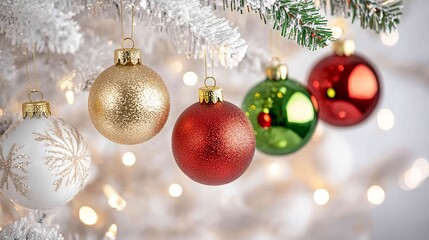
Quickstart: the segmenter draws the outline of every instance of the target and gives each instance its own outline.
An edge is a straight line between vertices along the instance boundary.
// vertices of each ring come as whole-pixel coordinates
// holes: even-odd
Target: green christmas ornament
[[[288,78],[288,70],[285,65],[277,64],[266,69],[267,79],[252,88],[246,96],[243,103],[242,108],[252,123],[256,136],[256,145],[257,149],[265,153],[275,155],[283,155],[292,153],[303,147],[309,140],[314,133],[317,122],[317,110],[313,104],[311,96],[307,89],[299,83]]]

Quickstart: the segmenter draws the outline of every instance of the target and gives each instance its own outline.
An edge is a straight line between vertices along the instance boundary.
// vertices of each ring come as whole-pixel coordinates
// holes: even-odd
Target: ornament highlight
[[[272,66],[266,69],[267,79],[253,87],[247,94],[244,100],[242,107],[251,122],[256,133],[256,145],[257,149],[265,153],[275,155],[282,155],[292,153],[303,147],[309,140],[314,133],[317,122],[317,112],[312,102],[310,94],[305,87],[295,81],[288,78],[288,70],[286,66],[274,61]]]
[[[380,96],[380,84],[378,76],[375,69],[368,61],[354,53],[355,48],[353,40],[337,40],[334,44],[335,54],[326,57],[318,62],[310,73],[308,81],[308,88],[317,100],[319,107],[319,118],[332,125],[339,126],[351,126],[360,123],[370,116],[377,104]]]
[[[0,188],[3,194],[19,205],[32,209],[48,209],[64,205],[76,195],[82,188],[89,173],[90,165],[90,152],[81,135],[75,128],[63,120],[51,116],[49,103],[41,100],[36,102],[31,101],[30,95],[39,91],[32,91],[29,96],[31,102],[23,103],[23,120],[12,126],[1,136],[0,143]]]
[[[142,143],[150,139],[160,132],[167,120],[170,108],[170,101],[168,92],[166,87],[160,76],[153,69],[141,64],[141,56],[140,49],[133,48],[115,49],[115,64],[105,70],[97,77],[92,86],[89,94],[88,107],[91,120],[98,131],[106,138],[116,143],[129,145]]]
[[[184,173],[193,180],[202,184],[211,185],[220,185],[232,182],[243,174],[250,164],[254,154],[255,148],[255,138],[251,124],[241,110],[233,104],[223,100],[222,89],[216,86],[210,87],[206,86],[199,89],[200,98],[198,102],[187,108],[179,117],[174,126],[172,137],[172,144],[173,154],[177,164]]]

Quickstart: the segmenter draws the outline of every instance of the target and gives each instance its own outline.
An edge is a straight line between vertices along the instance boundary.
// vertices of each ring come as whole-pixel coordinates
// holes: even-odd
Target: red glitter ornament
[[[172,138],[172,144],[173,154],[178,165],[183,172],[189,177],[197,182],[208,185],[219,185],[228,183],[233,181],[242,175],[250,164],[254,154],[256,141],[252,126],[244,113],[236,106],[226,101],[222,102],[221,89],[215,87],[207,87],[205,88],[200,88],[200,103],[196,103],[187,108],[179,117],[174,127]]]
[[[257,119],[258,123],[262,128],[267,129],[272,126],[272,118],[269,113],[261,112],[258,115]]]
[[[338,126],[350,126],[361,122],[367,118],[375,108],[378,102],[380,94],[380,83],[376,72],[370,63],[360,56],[353,55],[354,49],[354,44],[351,49],[343,49],[350,46],[350,42],[346,41],[340,41],[334,46],[336,54],[327,57],[319,61],[311,71],[308,82],[308,88],[317,100],[319,108],[319,118],[330,124]]]

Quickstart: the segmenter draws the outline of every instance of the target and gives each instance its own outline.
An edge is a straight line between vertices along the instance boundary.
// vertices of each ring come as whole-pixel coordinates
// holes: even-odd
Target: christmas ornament
[[[150,139],[160,132],[167,120],[170,108],[169,95],[165,85],[161,78],[155,71],[148,67],[141,64],[141,54],[140,49],[135,49],[133,41],[133,48],[128,48],[116,49],[114,53],[114,65],[105,70],[97,77],[92,86],[89,95],[88,107],[91,120],[94,125],[99,132],[108,139],[119,144],[137,144],[142,143]]]
[[[51,116],[49,103],[43,100],[43,95],[40,91],[32,90],[29,95],[30,102],[26,102],[22,106],[23,120],[12,126],[1,136],[0,143],[0,188],[3,194],[18,204],[30,209],[45,209],[57,207],[63,205],[73,198],[82,188],[88,175],[90,166],[90,155],[89,150],[82,137],[75,128],[63,120]],[[41,100],[33,102],[31,96],[37,93],[41,94]]]
[[[222,89],[218,87],[206,85],[199,89],[199,101],[186,109],[179,117],[173,129],[172,144],[173,153],[176,161],[181,170],[189,177],[197,182],[208,185],[219,185],[228,183],[233,181],[243,174],[250,164],[254,154],[255,146],[255,138],[252,127],[245,115],[239,108],[223,99]]]
[[[309,140],[313,134],[317,123],[317,112],[312,102],[310,94],[302,85],[295,81],[288,78],[288,72],[287,67],[276,62],[271,66],[266,69],[267,79],[253,87],[247,94],[244,100],[242,107],[251,122],[256,133],[256,145],[257,149],[265,153],[275,155],[280,155],[293,153],[305,145]]]
[[[319,117],[324,121],[330,124],[338,126],[350,126],[361,122],[367,118],[372,112],[376,106],[380,95],[380,84],[377,73],[374,68],[368,61],[354,53],[355,46],[353,41],[349,40],[337,40],[334,44],[335,54],[329,56],[319,61],[310,73],[308,81],[308,88],[317,100],[319,107]]]

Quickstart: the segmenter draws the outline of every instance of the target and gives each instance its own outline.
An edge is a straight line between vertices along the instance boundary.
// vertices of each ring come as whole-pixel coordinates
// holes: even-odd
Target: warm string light
[[[179,61],[173,61],[170,66],[171,66],[171,69],[173,73],[181,73],[183,70],[183,64]]]
[[[381,42],[385,45],[388,46],[393,46],[397,44],[399,40],[399,33],[396,31],[394,31],[390,33],[386,33],[382,32],[379,34]]]
[[[183,192],[183,191],[182,187],[178,184],[174,183],[169,186],[169,193],[171,197],[175,197],[176,198],[181,196]]]
[[[108,199],[108,205],[113,208],[119,211],[122,211],[126,206],[126,202],[113,188],[113,187],[107,184],[103,186],[103,192]]]
[[[195,86],[197,84],[198,80],[198,75],[195,73],[191,71],[189,71],[185,73],[183,77],[183,83],[184,81],[185,85],[190,86]]]
[[[68,104],[71,105],[74,103],[75,96],[73,91],[71,90],[67,90],[65,94],[66,98]]]
[[[381,186],[377,185],[372,185],[367,191],[367,199],[371,204],[375,205],[379,205],[383,203],[385,199],[385,192]]]
[[[86,206],[82,206],[79,210],[79,217],[82,222],[87,225],[93,225],[97,222],[98,218],[97,214],[96,214],[95,210],[90,207]]]
[[[395,119],[394,115],[390,109],[385,108],[380,110],[377,116],[377,122],[380,129],[387,131],[393,128],[395,120]]]
[[[4,113],[4,111],[1,107],[0,110],[0,118]]]
[[[405,171],[401,176],[400,181],[400,185],[402,189],[407,190],[412,190],[418,188],[421,184],[429,175],[429,163],[426,159],[422,158],[418,158],[420,159],[415,160],[410,168]]]
[[[334,18],[329,25],[331,25],[330,26],[332,33],[332,37],[335,39],[340,39],[347,34],[347,24],[344,18]]]
[[[106,232],[104,236],[103,240],[115,240],[117,235],[117,226],[116,224],[112,224]]]
[[[325,205],[329,202],[330,198],[330,194],[329,193],[326,189],[322,188],[318,188],[320,189],[316,189],[313,195],[314,202],[318,205],[321,206]]]
[[[277,177],[279,176],[281,172],[281,168],[279,164],[279,163],[274,162],[269,165],[269,171],[270,175]]]
[[[130,152],[127,152],[123,154],[122,159],[122,163],[126,166],[132,166],[134,165],[136,161],[136,157],[135,157],[134,153]]]

